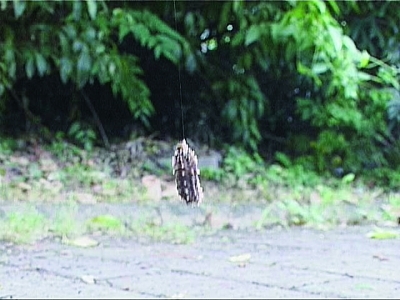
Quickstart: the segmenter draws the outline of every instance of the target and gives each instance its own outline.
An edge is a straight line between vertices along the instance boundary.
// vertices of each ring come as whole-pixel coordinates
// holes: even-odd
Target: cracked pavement
[[[259,231],[246,229],[230,230],[221,230],[211,235],[198,237],[193,244],[178,245],[107,236],[95,237],[101,244],[92,248],[79,248],[62,244],[50,239],[37,242],[32,245],[13,245],[4,242],[0,243],[0,298],[226,298],[230,297],[243,298],[397,298],[400,292],[400,274],[397,267],[400,263],[399,240],[373,240],[365,237],[372,227],[364,226],[335,229],[326,232],[301,228],[281,229],[277,228]],[[250,260],[233,262],[229,259],[244,254],[251,254]]]

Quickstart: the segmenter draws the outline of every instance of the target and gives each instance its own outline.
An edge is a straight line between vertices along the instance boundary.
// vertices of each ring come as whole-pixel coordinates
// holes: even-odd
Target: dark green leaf
[[[88,12],[89,14],[91,19],[94,20],[96,18],[97,12],[97,5],[96,1],[92,0],[87,0]]]
[[[64,57],[60,59],[60,77],[63,83],[66,84],[71,74],[73,69],[73,65],[70,59],[65,57]]]
[[[258,40],[260,36],[260,29],[258,25],[251,25],[251,27],[247,30],[245,38],[245,43],[243,43],[247,46]]]
[[[7,2],[8,3],[10,2],[7,0],[0,0],[0,8],[3,12],[6,8],[7,6]]]
[[[14,14],[16,18],[19,18],[23,13],[26,7],[26,2],[23,0],[13,0]]]
[[[35,53],[36,63],[36,67],[38,72],[40,76],[43,76],[46,72],[48,68],[48,65],[46,60],[43,56],[43,55],[39,53]]]
[[[81,19],[82,7],[82,2],[80,1],[74,1],[73,4],[73,11],[72,15],[74,20],[77,21],[79,21]]]
[[[79,88],[82,88],[86,83],[89,77],[89,73],[92,65],[92,61],[90,55],[86,52],[82,52],[79,56],[77,64],[77,83]]]
[[[33,77],[35,70],[34,60],[33,56],[29,56],[26,62],[25,67],[25,71],[28,78],[31,79]]]

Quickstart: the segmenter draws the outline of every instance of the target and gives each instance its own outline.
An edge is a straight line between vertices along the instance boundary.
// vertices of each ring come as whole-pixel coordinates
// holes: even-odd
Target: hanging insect
[[[198,167],[198,160],[196,155],[194,151],[188,145],[185,139],[184,139],[176,145],[174,156],[172,157],[172,161],[173,175],[175,176],[175,180],[178,193],[182,201],[184,201],[188,204],[197,204],[198,207],[201,202],[203,197],[203,191],[201,186],[199,177],[200,171]]]

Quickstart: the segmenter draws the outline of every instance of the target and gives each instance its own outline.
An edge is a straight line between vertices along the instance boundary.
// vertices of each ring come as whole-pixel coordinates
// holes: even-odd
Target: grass
[[[96,233],[111,235],[145,238],[154,241],[161,241],[179,244],[184,244],[194,242],[195,233],[193,229],[175,222],[156,223],[152,218],[143,216],[135,220],[123,220],[112,215],[108,214],[91,217],[85,220],[80,220],[76,202],[71,202],[69,204],[55,208],[55,215],[51,217],[40,212],[32,205],[17,212],[12,212],[4,215],[0,222],[0,240],[8,241],[18,244],[32,243],[40,239],[58,237],[64,240],[68,240],[90,235]]]
[[[304,188],[300,191],[274,191],[275,194],[280,195],[280,200],[268,203],[261,216],[255,223],[255,227],[258,229],[275,225],[280,225],[285,227],[294,226],[305,226],[321,228],[328,228],[340,225],[356,225],[371,222],[390,221],[394,225],[396,218],[396,214],[388,215],[388,211],[399,211],[400,207],[400,202],[393,201],[385,206],[385,210],[379,206],[376,196],[368,190],[360,193],[356,189],[344,185],[336,188],[327,186],[320,185],[314,188]]]
[[[154,241],[159,241],[168,242],[176,244],[185,244],[192,243],[195,239],[195,231],[193,228],[180,224],[177,222],[164,222],[160,224],[148,219],[141,218],[132,222],[130,225],[130,228],[135,235],[141,237],[149,238]]]
[[[42,150],[42,157],[34,159],[22,151],[15,149],[17,143],[0,141],[0,159],[3,163],[0,167],[0,199],[15,202],[19,201],[31,203],[46,202],[61,204],[52,218],[45,216],[32,205],[29,208],[0,217],[0,240],[7,240],[19,243],[25,243],[48,237],[72,237],[99,232],[106,234],[142,237],[155,241],[165,241],[173,243],[192,243],[199,232],[195,229],[176,222],[161,222],[147,215],[135,220],[122,220],[110,215],[99,215],[79,222],[78,203],[93,204],[98,202],[119,203],[135,202],[148,203],[161,199],[152,199],[141,182],[141,177],[147,174],[142,164],[131,163],[132,169],[123,177],[113,176],[111,167],[105,162],[100,162],[96,154],[86,152],[68,144],[58,142]],[[378,188],[372,189],[366,187],[351,174],[346,175],[343,179],[324,179],[298,165],[285,167],[277,164],[267,167],[262,165],[258,158],[246,157],[244,153],[233,151],[220,170],[202,169],[202,180],[205,187],[207,197],[214,203],[264,203],[265,207],[258,219],[254,220],[253,226],[259,230],[272,226],[307,226],[319,228],[326,228],[342,225],[363,224],[367,222],[397,224],[400,213],[400,194],[393,192],[384,193]],[[164,178],[172,179],[172,174],[153,170],[162,183]],[[161,200],[168,201],[168,196],[163,196]]]
[[[389,223],[395,225],[400,211],[400,194],[389,194],[379,206],[376,201],[376,195],[367,192],[357,194],[355,190],[345,186],[337,189],[325,186],[320,186],[314,189],[308,187],[301,190],[276,189],[271,191],[256,192],[260,195],[267,193],[279,197],[274,201],[265,201],[265,207],[258,219],[254,220],[253,227],[259,230],[273,226],[304,226],[325,229],[334,227],[338,225],[350,225],[370,223],[387,224]],[[197,234],[205,234],[208,229],[206,225],[194,228],[180,224],[179,220],[164,222],[149,215],[144,215],[136,219],[121,219],[109,214],[94,216],[85,220],[79,220],[78,203],[72,198],[65,204],[59,205],[52,217],[46,216],[31,205],[28,208],[7,214],[0,218],[0,240],[5,240],[17,243],[28,243],[48,237],[67,237],[71,238],[98,232],[102,234],[146,238],[152,241],[160,241],[180,244],[193,243]]]
[[[48,223],[46,219],[43,215],[33,208],[28,209],[23,211],[13,212],[8,215],[0,221],[0,239],[5,240],[12,241],[18,243],[28,243],[41,238],[45,237],[45,234],[48,230]]]

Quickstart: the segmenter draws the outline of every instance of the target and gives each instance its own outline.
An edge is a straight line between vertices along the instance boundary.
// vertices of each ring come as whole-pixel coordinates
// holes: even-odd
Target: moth
[[[192,205],[197,204],[197,207],[202,202],[203,194],[203,190],[201,186],[199,177],[200,173],[198,166],[198,160],[196,155],[194,151],[188,145],[185,139],[184,139],[176,145],[175,153],[172,158],[172,162],[173,174],[175,178],[176,187],[179,195],[182,201],[185,201],[187,205],[192,204]]]

